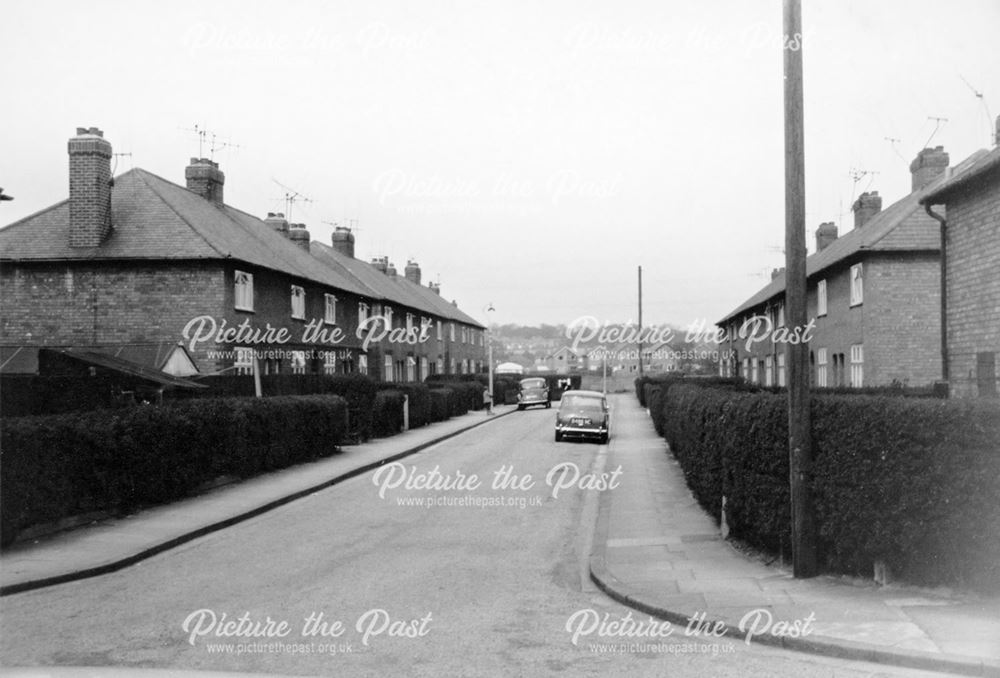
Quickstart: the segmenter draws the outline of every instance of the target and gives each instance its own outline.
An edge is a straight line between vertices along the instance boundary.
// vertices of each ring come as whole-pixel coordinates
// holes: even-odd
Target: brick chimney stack
[[[441,294],[440,289],[440,283],[432,281],[427,285],[432,291],[439,295]]]
[[[938,146],[934,149],[926,148],[920,151],[910,166],[912,178],[912,191],[919,190],[927,185],[947,170],[950,160],[948,153],[944,151],[943,146]]]
[[[404,271],[405,278],[418,285],[421,283],[421,270],[418,263],[415,260],[409,259]]]
[[[289,224],[283,213],[271,213],[269,212],[265,221],[270,227],[284,237],[289,238]]]
[[[816,251],[819,252],[826,248],[830,244],[838,238],[838,227],[832,222],[825,222],[820,224],[816,231]]]
[[[304,223],[299,223],[297,224],[291,224],[288,233],[288,238],[297,245],[307,252],[310,252],[310,244],[311,236]]]
[[[354,258],[355,242],[355,238],[350,228],[337,226],[332,235],[332,243],[334,250],[347,257]]]
[[[68,141],[69,164],[69,247],[98,247],[111,232],[111,188],[112,184],[111,169],[112,147],[103,137],[103,132],[96,127],[86,128],[77,128],[76,135]]]
[[[386,273],[388,264],[388,259],[384,256],[372,258],[371,265],[373,266],[382,273]]]
[[[876,190],[870,193],[866,192],[862,193],[854,203],[852,209],[854,212],[854,228],[858,229],[864,226],[867,222],[881,211],[882,207],[882,199]]]
[[[218,167],[218,163],[206,158],[191,158],[190,163],[185,169],[186,187],[212,203],[220,207],[224,204],[223,195],[223,189],[225,178],[224,174]]]

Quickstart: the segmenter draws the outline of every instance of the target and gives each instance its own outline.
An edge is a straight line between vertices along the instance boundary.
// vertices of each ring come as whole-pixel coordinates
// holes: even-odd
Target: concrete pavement
[[[243,521],[367,471],[382,464],[410,455],[439,442],[516,410],[516,406],[497,406],[493,417],[478,411],[386,438],[371,440],[361,445],[341,445],[341,452],[332,456],[247,480],[163,506],[153,507],[125,517],[105,520],[73,530],[12,545],[0,555],[0,596],[12,594],[113,572],[210,533]]]
[[[593,581],[612,597],[639,610],[686,626],[693,615],[704,615],[704,622],[722,622],[717,631],[745,639],[750,628],[756,629],[749,641],[826,655],[970,675],[1000,676],[1000,599],[898,585],[877,587],[874,583],[826,575],[808,580],[794,580],[789,567],[767,564],[743,554],[722,538],[715,521],[702,510],[686,486],[683,472],[653,428],[651,420],[632,395],[614,396],[614,433],[606,466],[622,465],[625,480],[618,490],[602,494],[590,568]],[[793,633],[796,624],[810,633]],[[772,635],[775,629],[790,631],[785,635]]]

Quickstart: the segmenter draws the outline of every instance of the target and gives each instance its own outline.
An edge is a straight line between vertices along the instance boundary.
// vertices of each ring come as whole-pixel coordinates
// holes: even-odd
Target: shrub
[[[919,584],[962,584],[984,588],[1000,584],[1000,544],[994,534],[1000,518],[1000,408],[997,403],[833,394],[814,397],[811,406],[814,462],[812,488],[820,558],[826,568],[839,572],[870,574],[873,562],[883,560],[897,576]],[[693,387],[687,381],[645,389],[655,425],[668,441],[698,502],[719,520],[722,495],[726,497],[727,522],[734,535],[766,550],[788,552],[790,540],[786,398],[781,395]]]
[[[431,411],[430,388],[424,384],[408,383],[384,383],[378,385],[379,391],[386,390],[393,390],[401,392],[408,397],[409,421],[409,428],[417,428],[431,423]]]
[[[450,417],[452,407],[451,402],[454,395],[454,390],[447,388],[432,388],[429,391],[431,405],[430,414],[432,421],[444,421]]]
[[[139,506],[177,500],[219,476],[228,475],[244,478],[333,453],[347,432],[347,407],[344,398],[328,395],[254,399],[208,399],[162,407],[150,406],[59,415],[14,418],[6,421],[0,433],[0,464],[0,510],[4,517],[4,544],[10,541],[18,529],[88,511],[126,511]]]
[[[376,395],[373,414],[373,433],[375,437],[388,437],[398,434],[403,428],[403,418],[404,392],[397,390],[379,390]]]

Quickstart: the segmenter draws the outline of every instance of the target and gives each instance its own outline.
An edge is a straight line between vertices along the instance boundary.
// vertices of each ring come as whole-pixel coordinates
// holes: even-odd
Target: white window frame
[[[437,336],[437,340],[442,342],[443,338],[443,325],[441,320],[436,320]]]
[[[410,356],[407,356],[406,361],[406,382],[412,382],[416,381],[416,372],[417,360]]]
[[[325,302],[325,312],[324,323],[332,325],[336,325],[337,296],[325,292],[324,298]]]
[[[439,357],[436,361],[436,374],[444,374],[444,362],[443,358]]]
[[[827,297],[827,281],[824,279],[817,282],[817,317],[826,316],[828,312]]]
[[[774,385],[774,363],[772,354],[765,356],[764,385],[769,387]]]
[[[291,374],[305,374],[306,370],[306,352],[301,350],[291,351],[290,357],[291,367]]]
[[[291,285],[291,317],[295,319],[305,320],[305,290],[303,287],[296,285]]]
[[[851,373],[850,371],[850,384],[852,388],[860,388],[863,386],[864,374],[864,363],[863,344],[855,344],[850,347]]]
[[[393,329],[393,310],[391,306],[386,305],[383,312],[385,319],[386,324],[386,328],[390,330]]]
[[[777,387],[786,387],[786,375],[785,354],[782,352],[777,355]]]
[[[406,330],[408,334],[413,331],[414,327],[414,323],[415,317],[413,313],[406,313]]]
[[[253,373],[253,349],[245,347],[235,347],[235,357],[233,366],[237,375],[249,375]]]
[[[828,362],[828,352],[827,348],[819,348],[816,352],[817,386],[820,387],[827,387],[828,383],[828,372],[827,368]]]
[[[242,271],[236,270],[234,276],[234,306],[236,310],[253,312],[254,308],[253,274]]]
[[[777,307],[776,320],[776,327],[785,327],[785,320],[784,303],[779,303]]]
[[[337,371],[336,351],[330,350],[325,352],[323,368],[324,374],[331,375],[335,375]]]
[[[456,340],[455,323],[449,323],[449,340],[454,343]]]
[[[750,379],[750,360],[747,356],[742,360],[743,366],[742,375],[743,379],[748,380]]]
[[[760,375],[759,372],[759,361],[754,357],[750,358],[751,364],[751,372],[752,376],[750,381],[754,383],[760,383],[759,380]]]
[[[383,363],[383,382],[391,382],[393,379],[394,364],[392,355],[385,355]]]
[[[426,356],[421,356],[419,360],[419,370],[418,379],[421,381],[425,379],[429,376],[428,367],[428,360]]]
[[[358,322],[359,326],[368,320],[369,314],[369,305],[364,302],[359,302],[358,307]]]
[[[864,273],[862,264],[860,263],[851,266],[850,271],[850,306],[852,307],[863,304],[864,294]]]
[[[359,354],[358,359],[358,371],[360,374],[367,375],[368,373],[368,356],[365,354]]]

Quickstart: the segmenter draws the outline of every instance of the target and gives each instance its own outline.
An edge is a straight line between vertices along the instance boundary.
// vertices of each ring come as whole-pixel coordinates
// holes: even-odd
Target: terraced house
[[[940,147],[923,149],[911,164],[911,192],[884,210],[878,192],[864,192],[853,204],[854,228],[841,236],[835,223],[822,223],[816,231],[816,252],[807,258],[807,313],[812,325],[808,328],[812,385],[819,387],[855,387],[898,384],[918,387],[931,385],[943,378],[941,355],[941,239],[939,222],[925,211],[920,202],[954,177],[963,176],[985,152],[977,153],[954,168],[949,168],[949,155]],[[786,327],[784,309],[785,275],[782,269],[774,271],[771,282],[718,321],[727,357],[718,364],[722,376],[740,376],[762,385],[785,386],[786,375],[783,341],[791,329]]]
[[[951,394],[957,397],[997,397],[1000,386],[996,361],[1000,353],[1000,118],[997,118],[997,146],[989,153],[980,154],[969,170],[946,181],[920,200],[941,219],[944,236],[944,253],[942,260],[945,318],[943,332],[945,338],[943,358]]]
[[[102,353],[144,363],[146,367],[182,375],[231,372],[292,373],[365,373],[384,380],[416,381],[436,372],[453,373],[478,371],[484,367],[484,326],[441,297],[438,286],[422,286],[420,267],[412,260],[402,276],[381,256],[370,265],[353,258],[354,234],[338,228],[330,247],[313,241],[303,224],[291,224],[279,213],[262,219],[224,203],[224,174],[211,159],[190,159],[183,187],[140,168],[111,178],[112,147],[98,128],[80,129],[69,141],[69,198],[0,230],[0,287],[3,297],[0,358],[5,372],[37,370],[37,349],[51,347]]]

